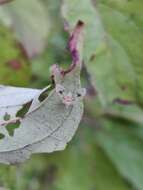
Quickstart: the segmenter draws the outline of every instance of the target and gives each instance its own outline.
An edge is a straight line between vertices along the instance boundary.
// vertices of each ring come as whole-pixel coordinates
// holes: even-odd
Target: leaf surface
[[[81,43],[81,39],[83,27],[83,23],[79,22],[78,23],[72,33],[69,42],[69,49],[72,55],[73,61],[69,69],[65,70],[61,70],[54,66],[55,70],[52,71],[56,87],[53,89],[47,87],[42,90],[38,90],[26,89],[10,87],[1,87],[2,95],[7,94],[4,96],[5,104],[1,109],[7,109],[3,116],[3,119],[0,124],[0,133],[4,135],[3,137],[1,134],[0,147],[0,161],[6,163],[15,163],[20,162],[29,157],[32,153],[47,152],[52,152],[56,150],[61,150],[65,148],[66,144],[70,141],[74,134],[79,124],[82,117],[83,111],[83,105],[82,98],[78,98],[77,94],[80,89],[81,91],[80,77],[80,73],[82,61],[81,60],[81,55],[79,52],[79,44]],[[20,108],[18,111],[16,106],[15,108],[16,100],[15,98],[11,104],[10,99],[10,95],[14,94],[15,92],[18,99],[19,97]],[[63,98],[58,94],[57,89],[57,85],[61,84],[65,90],[65,94]],[[73,104],[66,104],[66,98],[70,96],[68,95],[72,93],[72,98]],[[41,100],[41,96],[46,94],[47,97]],[[5,98],[6,98],[10,101],[8,103]],[[11,116],[12,111],[15,113]],[[27,95],[31,93],[31,97]],[[26,96],[23,95],[27,92]],[[11,110],[11,105],[13,110]],[[47,94],[48,89],[49,93]]]
[[[18,1],[13,1],[12,3],[8,4],[1,8],[4,13],[4,17],[7,17],[7,19],[14,30],[18,39],[22,44],[25,49],[28,56],[32,57],[39,54],[43,51],[48,33],[49,29],[49,25],[48,16],[46,13],[46,10],[42,3],[36,0],[32,1],[25,0],[25,1],[20,0]],[[5,21],[5,18],[2,17],[2,20]],[[32,15],[34,14],[35,16]]]

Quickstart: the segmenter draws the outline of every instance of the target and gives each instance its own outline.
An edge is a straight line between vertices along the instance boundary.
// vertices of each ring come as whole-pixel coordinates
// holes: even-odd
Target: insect
[[[57,95],[60,97],[62,103],[66,105],[66,107],[76,104],[78,101],[82,100],[86,93],[86,92],[85,88],[81,88],[81,86],[79,78],[75,74],[75,79],[74,76],[74,71],[66,76],[62,73],[65,73],[57,66],[59,65],[53,65],[51,69],[52,73],[53,77],[54,75],[56,85],[55,87]],[[70,84],[70,81],[72,81],[74,82]]]
[[[0,114],[1,118],[0,125],[0,132],[1,136],[0,141],[0,162],[7,163],[15,163],[24,161],[27,158],[33,153],[47,152],[51,152],[64,149],[66,145],[72,138],[79,124],[83,114],[83,98],[86,94],[86,90],[81,87],[80,76],[82,65],[82,59],[80,45],[82,48],[83,36],[83,32],[84,24],[80,21],[79,21],[70,36],[69,43],[69,49],[71,53],[72,57],[72,63],[70,67],[66,70],[64,70],[57,65],[54,65],[50,68],[53,81],[53,85],[51,85],[42,90],[31,89],[27,89],[12,87],[0,87]],[[9,129],[11,127],[16,129],[12,133]]]

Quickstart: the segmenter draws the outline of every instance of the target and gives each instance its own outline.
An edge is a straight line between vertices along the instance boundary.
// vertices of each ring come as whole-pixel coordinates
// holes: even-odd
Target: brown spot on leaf
[[[4,5],[3,4],[11,2],[13,0],[0,0],[0,5]]]
[[[113,100],[113,103],[116,103],[124,105],[130,105],[134,103],[134,102],[130,100],[120,99],[121,98],[117,98]]]
[[[95,97],[97,94],[97,90],[96,92],[95,88],[91,85],[87,87],[87,95],[92,96],[90,97]]]
[[[82,61],[80,59],[80,47],[78,46],[82,46],[83,39],[80,37],[84,37],[83,36],[84,23],[83,22],[79,20],[76,25],[73,31],[70,35],[69,43],[68,44],[68,48],[71,54],[73,62],[72,60],[72,63],[68,69],[64,71],[62,71],[63,76],[64,75],[72,71],[77,65],[81,65],[82,63]]]
[[[128,87],[124,85],[120,87],[122,88],[121,89],[124,91],[125,91],[129,88]]]
[[[82,35],[84,24],[83,22],[79,20],[71,36],[70,35],[69,44],[69,49],[71,53],[73,61],[75,64],[78,63],[79,59],[80,59],[79,56],[80,56],[79,53],[78,45],[81,34]]]
[[[8,67],[9,66],[11,69],[18,71],[16,70],[20,70],[22,66],[21,62],[18,60],[11,60],[6,63]]]

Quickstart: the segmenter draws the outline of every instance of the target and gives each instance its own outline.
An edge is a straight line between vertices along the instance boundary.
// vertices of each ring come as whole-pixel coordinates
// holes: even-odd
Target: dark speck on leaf
[[[94,53],[90,58],[90,60],[91,62],[95,60],[96,56]]]
[[[120,98],[116,98],[113,102],[114,103],[116,103],[124,105],[130,105],[134,103],[133,101],[121,99]]]
[[[128,89],[128,87],[126,86],[121,86],[121,89],[124,91]]]
[[[0,0],[0,5],[2,5],[6,3],[8,3],[14,0]]]
[[[6,112],[3,119],[6,121],[10,120],[10,118],[11,116]]]
[[[7,65],[8,66],[12,69],[18,71],[16,70],[20,70],[22,66],[20,61],[18,60],[11,60],[6,63]]]

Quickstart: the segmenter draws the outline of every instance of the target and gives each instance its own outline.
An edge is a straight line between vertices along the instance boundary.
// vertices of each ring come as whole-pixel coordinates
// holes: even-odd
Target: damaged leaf
[[[91,81],[94,86],[96,90],[98,95],[94,101],[89,108],[93,114],[96,114],[92,111],[95,110],[95,105],[97,101],[100,103],[100,109],[104,114],[104,110],[109,110],[118,117],[126,118],[128,121],[128,118],[132,118],[132,121],[140,123],[142,122],[141,116],[143,111],[141,110],[143,97],[142,82],[143,77],[142,72],[142,57],[143,37],[141,27],[137,24],[137,20],[132,18],[131,15],[124,13],[128,6],[128,11],[135,15],[137,11],[133,8],[131,12],[131,7],[135,5],[136,1],[127,1],[123,3],[122,1],[117,2],[113,0],[108,2],[103,0],[95,2],[96,1],[68,0],[63,0],[62,10],[62,14],[68,25],[69,29],[81,18],[85,23],[85,45],[83,53],[84,61],[90,76]],[[140,115],[136,114],[136,106],[140,111]],[[140,6],[137,6],[141,8],[141,3],[137,4]],[[130,105],[130,109],[125,108]],[[113,7],[117,7],[114,10]],[[132,111],[127,111],[131,109]],[[122,105],[122,109],[120,108]]]
[[[28,111],[32,103],[32,101],[30,101],[28,102],[22,106],[22,108],[17,112],[16,117],[20,117],[23,118]]]
[[[47,152],[51,152],[64,149],[66,145],[72,138],[79,124],[82,117],[83,111],[83,104],[82,100],[85,94],[85,89],[81,88],[80,77],[80,72],[82,64],[81,49],[80,49],[83,39],[83,31],[84,25],[80,20],[77,24],[70,36],[69,44],[73,44],[73,46],[69,45],[69,49],[72,55],[73,61],[68,70],[64,70],[56,65],[52,65],[51,72],[53,79],[54,77],[55,88],[50,90],[49,86],[42,90],[24,89],[10,87],[6,90],[8,90],[8,96],[5,91],[6,96],[3,97],[5,101],[0,107],[5,110],[5,114],[7,109],[9,109],[11,116],[10,121],[1,121],[0,131],[5,137],[0,140],[0,162],[7,163],[16,163],[21,162],[27,158],[33,153]],[[9,95],[13,92],[16,95],[19,102],[14,98],[13,102],[10,101],[11,99]],[[74,53],[79,56],[79,59],[74,59],[73,50],[74,48]],[[50,91],[47,96],[45,98],[45,94],[49,89]],[[26,93],[25,98],[21,91]],[[31,97],[27,94],[31,91]],[[6,101],[6,97],[9,97],[8,101]],[[13,125],[12,121],[16,121]]]
[[[89,72],[93,83],[98,93],[99,99],[103,107],[107,106],[112,103],[113,100],[117,98],[126,99],[130,101],[135,99],[134,87],[135,83],[135,74],[132,66],[126,52],[116,40],[105,30],[101,20],[100,16],[96,7],[94,7],[91,1],[81,0],[80,1],[76,0],[72,1],[73,0],[64,0],[62,8],[62,15],[71,29],[80,18],[85,22],[85,44],[83,58],[84,56],[85,63],[88,67],[87,68]],[[122,89],[123,86],[127,86],[127,89],[125,90]],[[128,72],[125,71],[128,70]]]
[[[14,134],[14,130],[20,126],[20,121],[16,121],[15,123],[8,123],[5,127],[8,132],[9,136],[13,136]]]
[[[2,139],[6,136],[4,134],[0,133],[0,139]]]
[[[4,116],[4,120],[7,121],[10,119],[10,115],[6,112]]]
[[[45,100],[48,96],[49,95],[49,91],[51,91],[54,87],[54,85],[50,84],[52,85],[50,85],[39,95],[38,100],[41,102]]]

